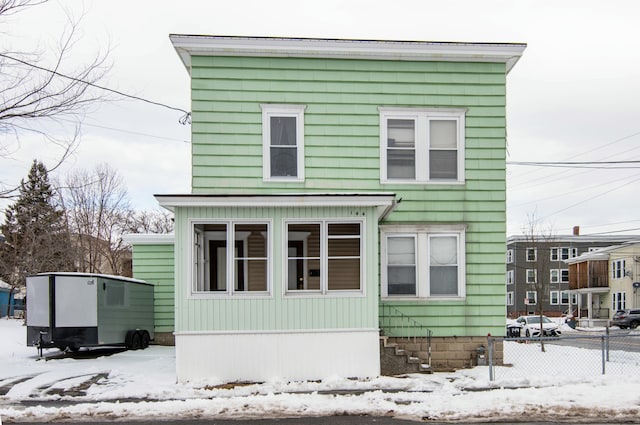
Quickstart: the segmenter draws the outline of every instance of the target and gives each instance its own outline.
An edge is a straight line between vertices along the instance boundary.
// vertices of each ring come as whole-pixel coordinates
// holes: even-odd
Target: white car
[[[559,325],[551,320],[547,316],[542,316],[542,326],[540,323],[540,315],[531,315],[529,316],[520,316],[516,321],[521,327],[523,336],[530,337],[540,337],[542,327],[543,336],[560,336],[561,332],[559,329]]]

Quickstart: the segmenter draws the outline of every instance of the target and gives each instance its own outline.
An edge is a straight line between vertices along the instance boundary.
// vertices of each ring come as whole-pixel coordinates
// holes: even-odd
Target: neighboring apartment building
[[[220,380],[317,379],[333,375],[364,377],[380,374],[380,332],[388,336],[426,336],[427,327],[433,338],[432,364],[436,369],[469,366],[478,346],[486,344],[486,335],[504,333],[504,290],[506,114],[506,77],[525,49],[524,44],[458,43],[267,38],[172,35],[171,40],[191,77],[192,117],[192,194],[155,195],[161,205],[175,212],[175,236],[172,241],[132,236],[134,276],[153,281],[175,275],[175,319],[176,369],[179,381],[213,378]],[[158,275],[150,265],[171,252],[174,263]]]
[[[632,240],[640,241],[640,237],[632,235],[579,235],[579,227],[575,226],[572,235],[556,235],[552,237],[510,236],[507,240],[507,257],[506,290],[507,316],[513,318],[523,315],[536,313],[542,302],[544,314],[551,316],[560,316],[566,313],[571,313],[577,316],[578,294],[570,291],[569,267],[567,261],[584,254]],[[538,299],[538,295],[535,289],[535,284],[542,278],[541,273],[548,284],[548,290],[543,295],[542,299]]]
[[[617,310],[635,309],[640,307],[640,253],[640,244],[636,237],[636,242],[629,242],[612,246],[584,254],[567,261],[569,269],[569,289],[575,300],[575,306],[579,323],[584,326],[606,326]]]

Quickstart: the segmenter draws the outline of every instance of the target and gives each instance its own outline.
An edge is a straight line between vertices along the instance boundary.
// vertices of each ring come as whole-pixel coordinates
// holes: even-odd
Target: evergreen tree
[[[15,202],[6,209],[5,222],[0,228],[6,242],[0,245],[0,277],[11,285],[14,291],[24,286],[27,276],[48,271],[74,271],[73,262],[69,253],[69,238],[65,224],[63,211],[56,206],[54,192],[49,180],[47,169],[41,162],[34,160],[26,181],[22,179],[19,190],[19,196]]]

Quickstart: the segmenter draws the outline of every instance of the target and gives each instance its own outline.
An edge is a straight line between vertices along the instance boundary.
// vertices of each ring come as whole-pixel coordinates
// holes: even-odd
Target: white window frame
[[[560,283],[568,283],[569,281],[569,270],[567,269],[561,269],[559,270],[560,276]]]
[[[465,121],[466,109],[424,108],[406,108],[380,107],[380,179],[382,184],[462,184],[465,180]],[[396,179],[387,177],[387,151],[388,147],[387,126],[387,119],[406,119],[415,121],[415,179]],[[429,124],[430,120],[450,120],[456,122],[457,136],[457,175],[455,179],[430,179],[429,174]]]
[[[530,284],[534,284],[537,283],[537,270],[535,269],[526,269],[526,283]],[[529,272],[532,271],[533,273],[533,280],[530,279],[530,275]]]
[[[615,312],[614,313],[619,310],[623,310],[626,309],[626,292],[622,291],[618,291],[620,292],[613,292],[612,295],[612,312]]]
[[[506,284],[509,285],[514,283],[514,274],[515,276],[514,270],[508,270],[507,273],[506,280]]]
[[[188,269],[188,298],[262,298],[271,296],[271,281],[273,257],[272,242],[272,219],[224,219],[208,218],[210,219],[189,219],[189,264],[191,265]],[[234,291],[235,273],[235,263],[234,244],[235,236],[235,224],[262,224],[266,225],[266,264],[266,291]],[[226,289],[222,291],[206,291],[197,289],[199,279],[206,279],[207,269],[200,267],[206,263],[204,256],[205,248],[196,248],[196,233],[200,234],[204,243],[207,239],[207,235],[195,227],[204,224],[226,224],[226,254],[225,258],[226,266]],[[247,267],[247,261],[243,264]]]
[[[549,282],[552,283],[560,283],[561,278],[560,273],[561,275],[560,269],[550,269],[550,278]]]
[[[263,153],[263,180],[266,182],[302,182],[305,178],[304,129],[304,112],[307,105],[285,104],[261,104],[262,114],[262,131]],[[271,117],[292,117],[296,118],[296,122],[297,176],[271,176]]]
[[[623,259],[616,259],[611,262],[612,279],[621,279],[625,277],[625,260]]]
[[[506,253],[506,263],[508,264],[513,263],[514,257],[514,250],[512,249],[508,249]]]
[[[284,294],[288,297],[317,295],[332,296],[362,296],[366,295],[365,288],[366,277],[365,273],[367,260],[365,255],[366,239],[365,235],[366,223],[366,219],[283,219],[282,231],[283,249],[282,253],[283,287]],[[288,224],[320,224],[320,286],[319,290],[292,290],[288,289],[289,276],[288,257]],[[328,234],[328,228],[330,224],[352,224],[357,222],[360,226],[360,251],[359,255],[360,263],[360,288],[356,290],[333,289],[329,289],[328,274],[329,261],[328,250],[328,241],[333,238]]]
[[[537,292],[535,291],[526,291],[525,294],[525,305],[536,305],[537,303]],[[533,302],[530,302],[531,297],[528,296],[531,294],[533,294]]]
[[[570,295],[569,291],[560,291],[560,304],[563,305],[567,305],[569,304],[571,293]],[[566,298],[566,302],[565,300]]]
[[[509,306],[513,306],[514,304],[514,292],[512,291],[508,291],[506,294],[506,305]]]
[[[413,300],[417,299],[432,300],[463,300],[466,296],[466,226],[462,225],[447,226],[431,225],[420,226],[386,225],[381,227],[381,295],[383,299],[394,300]],[[388,271],[387,240],[393,237],[415,237],[416,243],[416,295],[389,295],[387,283],[388,279],[387,275]],[[430,289],[430,267],[429,244],[430,238],[439,236],[455,236],[457,241],[457,274],[458,282],[457,295],[449,295],[443,296],[431,295]]]
[[[556,290],[557,291],[550,291],[550,298],[549,296],[550,305],[559,305],[560,303],[560,292]]]
[[[527,247],[525,251],[525,261],[528,262],[533,262],[537,261],[537,249],[534,247]],[[533,257],[531,260],[529,257],[529,252],[531,252],[533,253]]]

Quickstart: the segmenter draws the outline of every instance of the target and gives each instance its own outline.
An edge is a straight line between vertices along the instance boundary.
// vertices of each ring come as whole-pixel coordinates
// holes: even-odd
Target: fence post
[[[606,363],[605,359],[606,359],[605,341],[605,337],[603,334],[601,337],[601,341],[602,361],[602,374],[605,375],[606,371],[605,367]]]
[[[606,361],[609,362],[610,360],[610,337],[609,328],[607,325],[606,330]]]
[[[493,365],[494,339],[492,336],[488,336],[488,344],[489,370],[489,377],[490,381],[494,381],[494,376]]]

